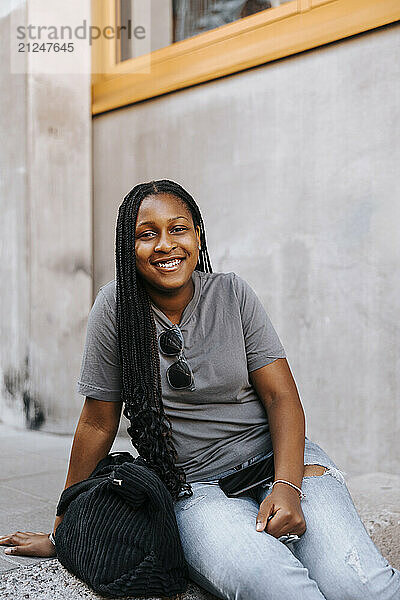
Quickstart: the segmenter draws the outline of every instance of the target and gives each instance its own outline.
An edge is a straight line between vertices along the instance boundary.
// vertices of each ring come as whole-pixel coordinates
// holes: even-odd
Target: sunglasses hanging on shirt
[[[184,343],[183,335],[178,325],[173,325],[172,327],[162,332],[158,338],[158,344],[160,352],[167,356],[177,356],[177,361],[170,365],[166,372],[167,381],[173,389],[186,389],[195,390],[194,378],[193,373],[183,353]]]

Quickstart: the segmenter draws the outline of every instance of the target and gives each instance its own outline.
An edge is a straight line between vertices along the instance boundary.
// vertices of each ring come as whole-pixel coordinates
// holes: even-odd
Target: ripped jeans
[[[317,464],[328,468],[322,475],[304,476],[301,487],[306,496],[301,502],[307,529],[297,542],[286,545],[266,532],[257,532],[255,528],[256,519],[260,504],[271,491],[271,484],[262,484],[236,498],[228,498],[218,485],[217,478],[236,471],[234,467],[211,478],[191,483],[194,496],[178,498],[174,504],[179,531],[191,579],[218,598],[236,600],[400,600],[400,571],[391,567],[388,562],[380,553],[368,534],[357,512],[345,482],[343,474],[322,448],[305,437],[304,464]],[[244,462],[243,466],[257,461],[266,455],[261,453]]]

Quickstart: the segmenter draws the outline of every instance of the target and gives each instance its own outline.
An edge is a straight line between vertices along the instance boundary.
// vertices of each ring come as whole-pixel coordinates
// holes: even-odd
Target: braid
[[[135,227],[140,204],[145,197],[160,193],[173,194],[190,209],[195,227],[200,227],[201,248],[196,269],[205,272],[213,272],[207,248],[204,224],[200,211],[192,196],[178,184],[169,180],[159,180],[136,185],[125,197],[119,208],[116,230],[116,278],[117,324],[120,361],[122,368],[122,388],[121,399],[124,404],[123,413],[131,423],[127,430],[131,438],[132,444],[164,482],[175,500],[183,490],[185,496],[190,496],[193,492],[182,467],[176,467],[177,453],[172,440],[172,425],[164,410],[162,399],[161,380],[156,326],[149,296],[137,274],[135,248]]]

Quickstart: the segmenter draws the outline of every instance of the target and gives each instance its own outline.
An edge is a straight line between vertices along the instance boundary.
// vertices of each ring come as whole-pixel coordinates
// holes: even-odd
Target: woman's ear
[[[200,228],[198,225],[196,228],[196,233],[198,240],[198,246],[199,250],[201,249],[200,234]]]

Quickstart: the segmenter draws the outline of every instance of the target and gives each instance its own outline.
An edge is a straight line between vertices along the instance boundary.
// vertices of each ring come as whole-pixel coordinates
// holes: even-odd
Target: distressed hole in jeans
[[[200,495],[192,499],[189,499],[183,507],[182,505],[182,510],[186,510],[190,508],[195,505],[195,504],[207,496],[204,495]]]
[[[320,476],[324,474],[327,470],[327,469],[328,468],[318,464],[308,464],[304,465],[304,476]]]
[[[332,466],[328,467],[314,463],[306,463],[304,466],[304,472],[303,479],[305,479],[313,477],[317,477],[329,475],[331,476],[344,485],[345,481],[344,475],[347,474]],[[261,484],[262,488],[271,490],[272,486],[272,482],[268,482]]]
[[[346,474],[335,467],[331,466],[332,467],[325,467],[325,466],[312,463],[308,463],[303,466],[305,466],[304,473],[304,477],[316,476],[329,475],[338,481],[343,484],[345,483],[345,478],[344,475]],[[319,469],[313,474],[313,467]],[[321,468],[323,470],[321,473]]]
[[[345,562],[356,572],[360,579],[362,583],[367,583],[368,581],[367,577],[362,567],[359,554],[355,548],[351,548],[347,553],[345,558]]]

